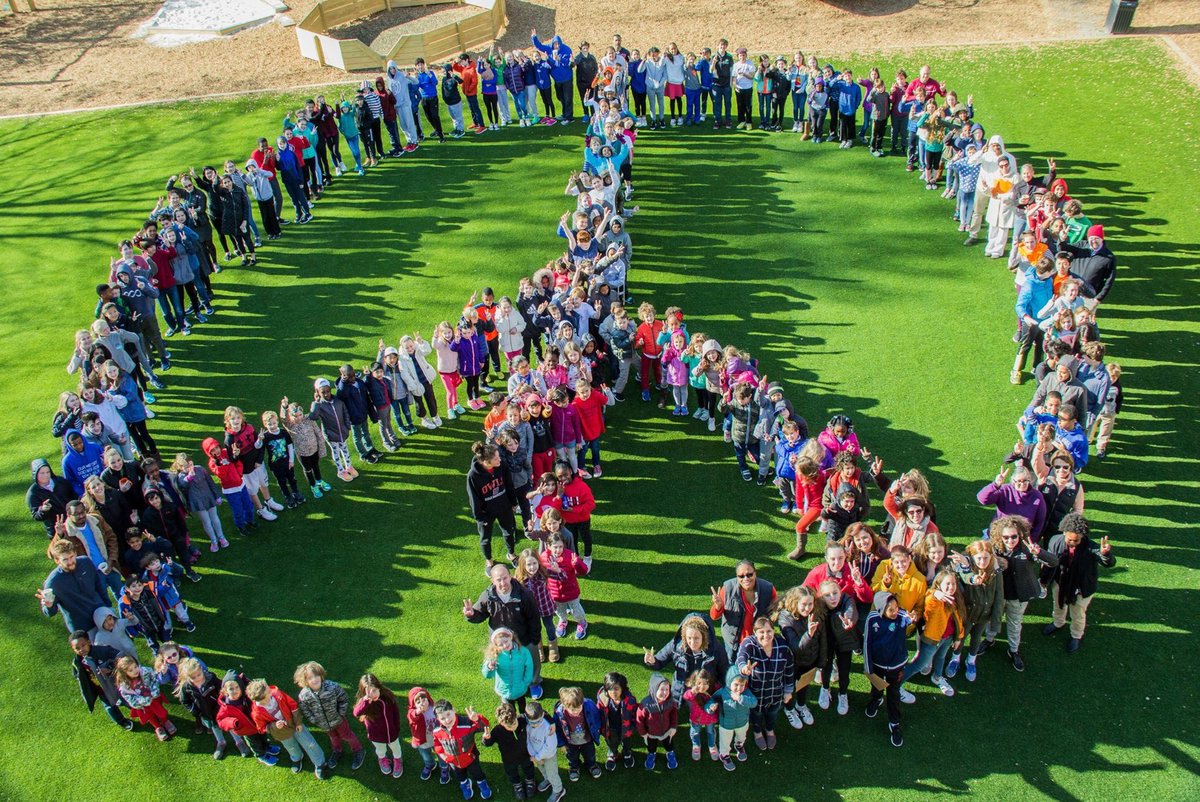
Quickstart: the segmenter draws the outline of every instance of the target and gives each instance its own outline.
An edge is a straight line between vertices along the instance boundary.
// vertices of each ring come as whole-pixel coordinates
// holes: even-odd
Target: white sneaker
[[[708,424],[708,430],[711,432],[715,432],[716,426],[716,422],[715,418],[709,417],[707,422]]]
[[[422,426],[428,429],[436,429],[437,425],[432,419],[428,418],[423,418],[421,422]]]
[[[849,705],[848,696],[844,694],[838,694],[837,711],[839,715],[847,715],[849,711]]]
[[[700,420],[702,417],[704,410],[698,407],[692,415],[692,418]]]
[[[933,681],[934,685],[947,697],[953,697],[955,694],[955,690],[945,678],[938,678]]]
[[[433,423],[435,424],[435,428],[443,425],[443,419],[439,416],[435,416],[433,419]]]
[[[266,506],[272,510],[277,512],[283,510],[284,506],[278,502],[273,498],[271,498],[266,501]]]
[[[914,694],[913,694],[901,686],[900,693],[900,699],[903,704],[915,704],[917,700]]]
[[[805,705],[799,705],[797,708],[805,725],[812,726],[814,723],[814,718],[809,708]]]
[[[823,710],[829,709],[831,701],[831,695],[829,690],[825,688],[822,688],[819,695],[818,702],[819,707]]]
[[[707,409],[701,408],[699,419],[702,421],[708,421],[711,417]]]
[[[803,728],[803,721],[799,713],[797,707],[789,710],[785,710],[785,715],[788,722],[793,728],[798,730]]]
[[[706,118],[706,114],[701,114],[699,117],[699,122],[705,122]]]
[[[260,517],[267,521],[273,521],[277,520],[277,516],[267,507],[262,507],[257,511]]]

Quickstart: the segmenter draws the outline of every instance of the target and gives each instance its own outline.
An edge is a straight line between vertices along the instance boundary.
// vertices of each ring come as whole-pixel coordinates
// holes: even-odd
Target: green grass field
[[[1119,566],[1103,575],[1083,651],[1071,657],[1039,634],[1049,603],[1032,604],[1024,648],[1029,670],[1017,675],[994,650],[953,701],[918,683],[902,751],[888,746],[884,722],[863,717],[867,682],[855,677],[850,717],[819,711],[815,729],[783,733],[779,750],[727,774],[708,762],[648,780],[639,768],[570,786],[571,798],[611,799],[648,790],[654,799],[696,799],[738,793],[773,799],[907,799],[923,794],[1001,799],[1200,798],[1200,730],[1197,726],[1197,427],[1200,225],[1197,96],[1153,42],[1115,41],[1024,50],[970,50],[855,59],[856,68],[934,63],[936,76],[974,93],[979,120],[1003,134],[1022,160],[1053,158],[1094,221],[1103,223],[1121,262],[1116,286],[1099,321],[1112,358],[1125,366],[1126,404],[1108,460],[1085,473],[1088,519],[1114,542]],[[1012,282],[1005,268],[961,247],[949,206],[892,160],[800,142],[798,136],[714,133],[706,129],[648,133],[637,142],[634,289],[638,298],[685,308],[691,328],[751,350],[816,429],[835,411],[851,412],[862,441],[894,470],[918,465],[929,474],[943,531],[958,545],[972,539],[991,516],[973,500],[1014,440],[1013,423],[1033,386],[1010,387]],[[185,715],[174,743],[117,730],[100,711],[88,718],[72,682],[62,622],[43,620],[31,595],[49,569],[41,530],[23,507],[30,458],[58,454],[48,430],[75,330],[86,323],[115,241],[130,234],[172,172],[248,152],[257,135],[271,133],[293,98],[256,98],[0,123],[5,180],[0,183],[0,355],[9,387],[0,437],[0,517],[8,534],[0,559],[0,711],[0,798],[100,798],[165,790],[195,799],[265,799],[285,793],[353,800],[418,793],[415,752],[401,781],[384,780],[370,762],[354,775],[341,767],[328,785],[232,757],[214,765],[209,736],[193,737]],[[339,180],[308,227],[290,227],[255,269],[231,268],[217,277],[219,314],[193,336],[170,341],[176,359],[151,427],[168,454],[218,432],[226,403],[257,413],[277,407],[280,395],[306,398],[313,378],[373,357],[376,340],[419,329],[426,334],[484,283],[504,293],[562,249],[554,234],[566,172],[578,166],[578,129],[510,129],[422,150],[367,175]],[[479,670],[485,630],[462,621],[461,602],[484,587],[473,526],[465,512],[463,480],[478,415],[411,440],[360,478],[201,563],[204,582],[184,588],[200,629],[183,639],[219,670],[238,665],[289,690],[294,665],[315,658],[346,685],[370,669],[396,690],[417,684],[490,713],[495,697]],[[592,695],[605,671],[620,667],[645,694],[641,647],[661,645],[744,555],[781,589],[800,582],[804,569],[783,559],[791,533],[770,493],[740,481],[726,445],[691,420],[675,420],[633,394],[611,413],[604,478],[592,483],[598,497],[596,574],[583,585],[592,634],[547,671],[547,695],[576,682]],[[494,753],[485,762],[500,799],[511,798]],[[447,800],[458,797],[454,786],[420,789]]]

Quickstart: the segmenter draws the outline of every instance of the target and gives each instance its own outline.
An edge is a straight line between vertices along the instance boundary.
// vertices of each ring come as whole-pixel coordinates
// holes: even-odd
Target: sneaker
[[[448,766],[442,765],[440,769],[439,783],[443,785],[449,784],[451,777],[450,771]]]
[[[185,575],[191,582],[198,582],[203,578],[190,567],[185,571]]]
[[[1024,672],[1025,666],[1023,659],[1019,653],[1010,651],[1008,655],[1014,669],[1019,672]]]
[[[810,726],[814,725],[814,718],[809,708],[805,705],[799,705],[797,709],[804,724]]]
[[[678,765],[676,756],[674,751],[668,751],[666,754],[666,761],[668,770],[675,770]]]
[[[777,742],[776,735],[772,732],[768,732],[765,736],[766,745],[768,750],[772,750],[776,748]]]
[[[424,428],[432,430],[437,428],[437,424],[435,424],[433,420],[429,418],[421,418],[421,424]]]
[[[732,440],[731,431],[725,430],[723,434],[723,438],[726,443],[730,443]]]
[[[720,762],[722,766],[727,772],[731,772],[736,770],[736,768],[728,755],[724,755],[720,757]]]
[[[577,472],[577,474],[580,478],[587,479],[592,478],[592,474],[584,469],[580,468]]]
[[[789,502],[785,502],[781,504],[779,509],[781,513],[788,514],[792,511],[792,506]]]
[[[710,432],[714,432],[716,428],[716,419],[710,416],[707,420],[707,427]]]
[[[755,733],[753,737],[756,745],[760,751],[766,751],[768,747],[766,739],[763,733]]]
[[[1068,641],[1066,647],[1065,646],[1067,654],[1072,654],[1078,651],[1081,646],[1081,639],[1079,638],[1071,637]]]
[[[194,632],[196,630],[196,626],[194,622],[189,620],[184,625],[185,630],[190,633]]]
[[[587,635],[587,624],[578,624],[576,628],[574,636],[575,640],[582,640],[586,639]]]
[[[593,478],[601,478],[603,475],[602,466],[598,465],[594,465],[591,474]]]
[[[952,697],[955,695],[955,691],[951,684],[944,678],[940,677],[932,679],[933,684],[940,690],[942,694],[948,697]]]
[[[535,701],[539,700],[544,696],[543,690],[540,684],[534,683],[529,688],[529,693],[531,698]]]
[[[319,484],[312,487],[312,493],[314,498],[319,499],[323,497],[324,493]]]
[[[461,403],[457,403],[454,407],[454,411],[460,416],[466,414],[466,410]]]
[[[912,693],[901,686],[900,693],[900,699],[903,704],[912,704],[916,703],[917,699]]]
[[[605,764],[605,768],[609,771],[615,771],[617,762],[616,757],[613,753],[609,752],[607,756]]]
[[[567,622],[564,620],[560,620],[556,627],[556,632],[557,638],[565,638],[567,631]]]
[[[220,549],[220,545],[218,541],[214,541],[210,543],[210,552],[216,552]]]
[[[645,769],[649,771],[653,771],[655,767],[656,761],[656,753],[648,753],[646,758],[644,764]]]
[[[302,772],[304,768],[304,762],[302,758],[301,760],[297,761],[293,761],[290,768],[293,774],[298,774]]]
[[[571,782],[577,782],[580,777],[580,773],[578,768],[574,767],[570,767],[568,773],[568,777]]]
[[[818,706],[823,710],[829,709],[831,701],[831,695],[829,689],[825,688],[822,688],[819,694],[818,701]]]
[[[423,766],[420,775],[420,779],[425,782],[431,778],[436,767],[436,764],[432,765],[427,765]]]
[[[702,752],[701,747],[697,745],[693,745],[691,752],[692,757],[693,761],[699,761],[702,756]]]
[[[765,486],[766,482],[766,475],[759,473],[756,480],[756,485],[760,487]]]
[[[736,747],[736,758],[738,762],[745,762],[748,760],[748,756],[746,752],[744,743],[740,744]]]
[[[455,409],[451,408],[451,409],[447,410],[446,418],[449,420],[454,420],[459,416]]]
[[[460,789],[464,800],[471,800],[474,796],[474,789],[472,781],[469,779],[465,779],[460,782]]]
[[[965,665],[965,677],[968,682],[975,682],[977,675],[977,668],[976,661],[970,658],[968,658]]]
[[[391,775],[394,778],[398,778],[402,776],[403,772],[403,761],[399,757],[393,760]]]
[[[482,799],[489,799],[492,797],[493,793],[487,781],[485,780],[479,780],[477,784]]]
[[[849,702],[847,694],[838,694],[837,711],[839,715],[847,715],[849,711]]]
[[[390,775],[392,771],[392,760],[387,757],[378,758],[378,765],[382,774],[386,775]]]
[[[710,758],[713,762],[717,762],[719,759],[719,755],[718,750],[715,744],[710,744],[709,749]]]
[[[952,678],[957,675],[960,664],[960,656],[956,654],[951,657],[951,658],[946,667],[945,676],[947,678]]]
[[[589,773],[594,779],[598,779],[602,773],[600,766],[596,763],[592,763],[589,769]]]
[[[642,390],[641,397],[644,402],[650,401],[650,394],[649,390]]]
[[[565,797],[566,793],[565,788],[560,788],[558,791],[552,794],[548,798],[547,802],[560,802]]]
[[[691,417],[698,420],[702,419],[703,412],[704,412],[703,408],[698,408],[692,413]]]
[[[895,747],[899,747],[903,746],[903,739],[900,724],[892,724],[889,726],[890,732],[890,742]]]
[[[266,766],[275,766],[277,763],[277,757],[270,754],[265,754],[258,757],[257,760],[262,764]]]
[[[332,486],[328,483],[323,480],[319,480],[318,485],[319,489],[328,492],[332,490]]]
[[[266,502],[266,506],[272,510],[277,512],[283,510],[284,506],[282,505],[273,498],[269,498]]]
[[[265,520],[270,521],[275,521],[278,517],[271,510],[266,507],[261,507],[258,511],[258,515]]]
[[[799,707],[793,707],[795,708],[785,710],[785,716],[790,726],[794,729],[799,730],[803,728],[804,723],[799,712]],[[697,753],[700,752],[698,746],[694,751]]]
[[[741,473],[743,480],[748,482],[753,479],[753,474],[747,469],[743,469]]]
[[[443,425],[443,419],[439,416],[434,416],[433,421],[435,427],[439,427]]]

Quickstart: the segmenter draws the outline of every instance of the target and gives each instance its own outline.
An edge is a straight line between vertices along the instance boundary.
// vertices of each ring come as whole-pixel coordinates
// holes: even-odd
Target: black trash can
[[[1130,31],[1134,14],[1139,4],[1139,0],[1112,0],[1104,28],[1111,34],[1124,34]]]

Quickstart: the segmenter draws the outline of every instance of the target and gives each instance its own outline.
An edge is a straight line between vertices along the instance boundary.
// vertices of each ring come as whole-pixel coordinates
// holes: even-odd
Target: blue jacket
[[[69,573],[56,566],[43,583],[43,588],[51,588],[55,597],[55,604],[42,608],[45,615],[52,616],[61,610],[68,631],[79,629],[87,631],[93,627],[93,614],[97,608],[108,606],[108,598],[105,584],[95,564],[86,557],[81,556],[76,559],[76,569]]]
[[[639,69],[643,60],[640,59],[629,63],[628,75],[630,88],[634,93],[643,94],[647,92],[646,81],[646,74]]]
[[[473,377],[481,374],[488,357],[488,349],[486,340],[482,335],[476,334],[470,338],[462,338],[452,346],[459,358],[458,373],[464,377]]]
[[[1073,458],[1077,472],[1083,469],[1088,461],[1088,443],[1084,423],[1080,420],[1070,432],[1056,426],[1056,437],[1066,448]]]
[[[878,591],[874,598],[874,609],[868,616],[865,623],[865,635],[863,651],[864,664],[868,673],[881,674],[886,671],[902,667],[908,660],[907,635],[907,628],[911,621],[910,617],[901,609],[895,619],[888,619],[882,615],[889,601],[896,598],[894,594],[884,591]]]
[[[426,99],[430,98],[434,99],[438,98],[439,82],[437,75],[431,71],[428,70],[417,73],[416,81],[421,98]]]
[[[583,716],[593,742],[597,745],[602,743],[601,731],[603,719],[595,702],[585,697],[583,703]],[[567,746],[568,741],[564,728],[564,710],[561,702],[554,706],[553,721],[559,747]]]
[[[1107,398],[1111,384],[1111,380],[1103,362],[1092,367],[1086,360],[1080,359],[1077,366],[1076,378],[1083,383],[1087,391],[1087,397],[1088,413],[1095,415],[1099,413]]]
[[[572,50],[564,44],[560,36],[555,35],[549,44],[542,43],[536,35],[530,38],[535,48],[548,55],[553,66],[551,73],[551,77],[555,83],[569,82],[572,77]]]
[[[853,81],[839,80],[832,83],[836,89],[831,90],[830,94],[838,93],[839,113],[847,116],[855,114],[858,108],[862,105],[863,95],[861,86]]]
[[[746,725],[749,721],[750,710],[757,706],[757,698],[750,691],[748,686],[742,691],[740,703],[733,701],[730,686],[737,677],[742,676],[740,670],[735,666],[731,666],[726,673],[726,681],[724,686],[713,694],[705,712],[714,712],[713,708],[719,708],[719,726],[724,729],[735,729]]]
[[[1050,301],[1054,297],[1053,282],[1053,272],[1044,279],[1037,278],[1035,268],[1031,267],[1026,270],[1026,280],[1019,293],[1015,307],[1016,314],[1019,319],[1023,319],[1027,315],[1040,323],[1046,317],[1039,317],[1039,313]]]
[[[368,405],[367,394],[364,380],[356,375],[355,379],[350,382],[340,377],[336,385],[337,392],[336,397],[341,400],[345,406],[348,419],[353,426],[365,423],[368,417]]]
[[[794,445],[790,444],[785,436],[780,436],[775,439],[776,475],[791,482],[796,479],[795,468],[791,461],[791,457],[797,457],[808,440],[799,437]]]
[[[70,482],[77,497],[82,497],[84,493],[84,480],[93,475],[99,475],[105,468],[103,460],[103,446],[84,439],[78,429],[71,429],[64,436],[65,453],[62,459],[61,468],[62,477]],[[68,441],[74,435],[79,436],[83,441],[83,452],[78,452],[70,446]]]
[[[302,179],[302,172],[296,154],[289,148],[279,152],[277,158],[277,163],[281,171],[290,177],[298,181]]]
[[[552,85],[552,65],[550,61],[546,60],[539,60],[534,63],[535,83],[538,89],[549,89]]]
[[[126,373],[121,379],[115,390],[115,394],[124,397],[126,401],[126,405],[118,410],[120,417],[127,423],[136,423],[144,421],[148,418],[145,406],[139,394],[137,386],[133,378]]]
[[[713,74],[711,68],[711,63],[708,59],[702,58],[696,62],[696,68],[699,75],[699,81],[702,89],[711,89],[713,82]]]
[[[507,62],[503,70],[502,79],[505,86],[508,90],[516,93],[523,92],[525,87],[524,73],[524,69],[521,63],[516,61]]]

